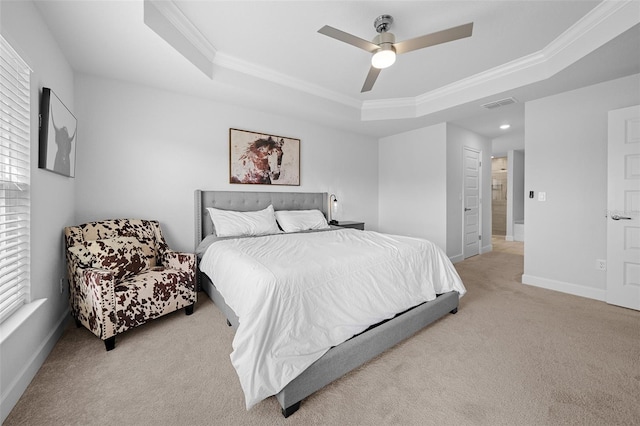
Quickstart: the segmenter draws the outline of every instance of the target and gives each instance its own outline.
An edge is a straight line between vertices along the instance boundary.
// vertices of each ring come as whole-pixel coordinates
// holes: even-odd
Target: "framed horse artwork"
[[[288,185],[295,186],[300,185],[300,140],[296,139],[231,128],[229,134],[230,170],[230,183],[247,184]]]

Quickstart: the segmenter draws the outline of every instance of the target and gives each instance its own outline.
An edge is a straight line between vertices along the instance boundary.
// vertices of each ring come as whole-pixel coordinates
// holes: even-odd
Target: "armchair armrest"
[[[117,322],[115,294],[115,282],[114,273],[109,270],[90,268],[77,268],[75,271],[75,285],[79,287],[74,292],[76,296],[72,302],[76,305],[75,310],[78,316],[78,320],[85,324],[91,331],[99,337],[104,340],[116,334],[116,326]]]
[[[195,277],[195,271],[196,257],[194,253],[181,252],[170,250],[165,250],[160,256],[160,261],[162,265],[168,268],[181,270],[192,273]]]

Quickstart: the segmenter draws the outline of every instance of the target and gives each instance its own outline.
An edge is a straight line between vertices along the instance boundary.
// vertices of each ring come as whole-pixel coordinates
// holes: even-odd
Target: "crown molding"
[[[318,85],[313,84],[303,80],[297,79],[279,72],[238,58],[219,51],[214,61],[214,63],[218,66],[253,77],[306,93],[335,102],[350,107],[360,109],[362,105],[361,101],[334,91],[326,89]]]
[[[221,52],[217,52],[213,46],[172,0],[145,0],[145,23],[168,42],[180,53],[205,73],[208,77],[213,78],[213,71],[214,65],[262,80],[267,81],[286,87],[332,101],[359,110],[363,103],[359,100],[305,81],[292,77],[276,71],[238,58]],[[202,58],[195,58],[189,47],[185,47],[183,43],[176,43],[175,34],[167,36],[167,28],[158,29],[158,12],[164,19],[166,24],[178,32]]]
[[[640,22],[640,6],[637,0],[605,0],[543,49],[543,53],[549,62],[559,71],[570,65],[613,39]]]
[[[632,0],[619,1],[615,0],[605,0],[545,47],[539,51],[499,66],[415,97],[364,101],[362,106],[361,117],[363,121],[383,120],[391,118],[415,118],[506,91],[547,79],[600,47],[640,22],[637,3]]]
[[[235,72],[359,110],[362,121],[414,118],[423,116],[546,79],[579,60],[640,22],[637,0],[604,0],[572,26],[541,50],[434,90],[412,97],[362,101],[358,99],[247,61],[217,51],[172,0],[145,0],[145,23],[208,76],[213,79],[213,65]],[[164,19],[163,26],[158,30],[159,15]],[[174,30],[168,36],[167,24]]]
[[[362,117],[364,121],[405,118],[415,118],[455,106],[496,93],[496,85],[508,85],[515,87],[521,86],[511,77],[526,72],[530,72],[537,66],[544,63],[544,56],[538,52],[524,57],[439,88],[419,96],[413,97],[364,101],[362,109]]]
[[[171,0],[144,0],[144,22],[149,27],[210,78],[213,78],[213,63],[217,52],[215,48],[193,23],[189,20],[175,3]]]

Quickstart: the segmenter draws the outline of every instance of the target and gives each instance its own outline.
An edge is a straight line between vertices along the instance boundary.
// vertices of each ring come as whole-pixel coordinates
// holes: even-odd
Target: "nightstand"
[[[362,230],[364,230],[365,224],[364,222],[348,221],[341,221],[337,222],[331,223],[333,225],[345,228],[352,228]]]

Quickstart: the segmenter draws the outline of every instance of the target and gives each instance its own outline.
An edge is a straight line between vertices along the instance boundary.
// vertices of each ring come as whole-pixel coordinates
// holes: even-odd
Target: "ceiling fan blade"
[[[473,23],[466,24],[411,39],[393,44],[397,54],[404,53],[431,46],[468,37],[472,35]]]
[[[373,52],[379,48],[379,46],[361,38],[352,35],[343,31],[337,29],[326,25],[317,32],[338,40],[349,44],[364,50],[368,52]]]
[[[381,70],[372,66],[369,71],[362,88],[361,93],[367,92],[371,90]]]

